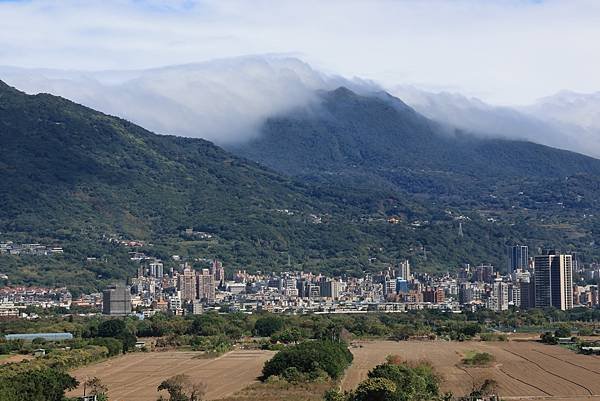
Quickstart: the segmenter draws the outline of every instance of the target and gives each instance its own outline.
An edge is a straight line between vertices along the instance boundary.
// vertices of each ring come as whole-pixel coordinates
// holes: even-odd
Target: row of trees
[[[126,350],[130,347],[135,336],[143,337],[192,336],[224,336],[234,341],[244,336],[272,337],[274,341],[297,342],[306,338],[323,338],[331,328],[343,329],[357,337],[385,337],[399,340],[416,335],[435,335],[453,339],[469,338],[491,326],[550,328],[554,329],[557,321],[569,322],[570,327],[583,333],[591,334],[593,328],[588,321],[600,321],[600,311],[566,311],[532,309],[527,311],[512,310],[498,313],[487,310],[481,310],[474,313],[450,314],[439,311],[417,311],[401,314],[333,315],[287,315],[230,313],[226,314],[209,313],[195,316],[168,316],[160,313],[148,319],[127,318],[114,321],[99,317],[56,316],[32,321],[16,320],[0,322],[0,334],[31,332],[72,332],[76,338],[90,339],[97,338],[115,338],[123,342]],[[13,351],[0,346],[0,350]]]

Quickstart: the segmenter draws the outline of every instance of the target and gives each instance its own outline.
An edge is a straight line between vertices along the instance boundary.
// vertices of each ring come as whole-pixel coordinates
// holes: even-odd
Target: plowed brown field
[[[406,342],[368,341],[355,343],[351,350],[355,358],[342,383],[343,389],[351,389],[364,379],[371,368],[384,361],[387,355],[394,354],[398,355],[404,360],[425,360],[430,361],[442,378],[442,391],[451,391],[456,395],[463,395],[470,392],[474,385],[479,385],[486,379],[496,380],[499,395],[504,399],[550,399],[554,401],[570,400],[574,401],[587,400],[600,401],[600,357],[581,355],[560,347],[541,344],[532,341],[518,342],[474,342],[410,341]],[[466,367],[461,365],[461,360],[468,351],[488,352],[494,356],[495,360],[489,367]]]
[[[274,353],[269,351],[246,351],[241,350],[228,353],[220,357],[211,359],[201,359],[197,358],[200,354],[196,352],[167,352],[133,353],[79,369],[71,373],[82,382],[88,377],[98,376],[109,389],[110,401],[155,401],[158,397],[157,386],[165,379],[178,374],[185,374],[190,376],[194,382],[204,382],[207,387],[206,400],[212,400],[222,398],[235,393],[255,382],[260,375],[264,364]],[[68,394],[70,396],[81,395],[83,390],[81,385],[79,389]]]

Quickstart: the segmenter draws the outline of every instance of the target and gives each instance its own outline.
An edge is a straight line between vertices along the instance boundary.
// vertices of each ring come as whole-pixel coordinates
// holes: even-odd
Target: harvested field
[[[163,380],[178,374],[188,374],[194,382],[204,382],[207,386],[206,399],[213,400],[229,396],[256,382],[261,373],[264,363],[275,353],[268,351],[249,351],[239,350],[230,352],[218,358],[208,359],[198,358],[202,355],[197,352],[167,352],[133,353],[112,359],[76,370],[72,373],[82,383],[86,377],[98,376],[108,388],[111,401],[155,401],[158,397],[157,387]],[[81,386],[77,391],[69,392],[69,396],[82,394]]]
[[[285,400],[296,401],[322,401],[324,393],[332,387],[332,382],[327,382],[323,383],[319,382],[315,383],[310,383],[290,384],[286,382],[277,382],[273,383],[257,383],[252,385],[229,397],[218,401],[281,401]]]
[[[501,397],[507,399],[549,399],[556,401],[569,399],[573,401],[586,400],[600,401],[600,357],[581,355],[557,346],[550,346],[530,341],[508,342],[466,342],[418,341],[403,342],[374,341],[370,342],[357,342],[351,350],[355,358],[342,383],[343,389],[351,389],[364,379],[371,368],[384,361],[388,354],[397,354],[404,360],[425,360],[430,361],[442,378],[442,391],[451,391],[456,395],[463,395],[471,391],[472,387],[480,384],[486,379],[493,379],[498,385],[498,392]],[[492,354],[495,360],[491,365],[483,367],[461,365],[461,358],[470,351],[485,352]]]

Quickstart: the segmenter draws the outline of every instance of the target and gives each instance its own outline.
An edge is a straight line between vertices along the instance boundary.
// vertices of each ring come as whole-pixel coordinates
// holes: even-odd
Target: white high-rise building
[[[503,311],[508,310],[509,304],[509,288],[508,283],[503,282],[500,280],[496,280],[493,285],[492,289],[492,293],[489,304],[489,308],[495,311]]]
[[[404,260],[406,261],[401,262],[399,267],[398,276],[408,281],[412,279],[409,260]]]
[[[535,307],[543,308],[546,307],[554,307],[558,309],[565,310],[573,308],[573,283],[572,279],[573,263],[572,255],[558,254],[552,251],[545,255],[536,256],[534,262],[535,274],[534,278],[535,282]]]
[[[182,310],[182,302],[181,291],[177,291],[176,294],[172,295],[173,296],[168,297],[168,309],[172,312],[176,312]]]

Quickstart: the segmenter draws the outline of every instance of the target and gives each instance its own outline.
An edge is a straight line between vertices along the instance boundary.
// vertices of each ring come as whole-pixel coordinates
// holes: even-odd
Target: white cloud
[[[493,106],[478,99],[451,92],[428,92],[409,86],[396,86],[389,91],[399,97],[416,110],[431,119],[484,136],[526,140],[550,146],[569,150],[600,158],[600,92],[588,95],[565,92],[541,100],[530,106],[514,108],[510,107]]]
[[[79,71],[0,68],[0,75],[11,85],[31,94],[46,92],[61,96],[109,114],[120,116],[158,133],[205,138],[221,145],[246,140],[257,134],[264,119],[295,108],[305,106],[314,100],[317,90],[331,90],[343,85],[360,92],[379,90],[373,83],[359,80],[349,80],[336,76],[326,75],[314,70],[307,64],[295,58],[255,56],[145,70],[91,72]]]
[[[30,67],[49,67],[67,69],[137,69],[210,60],[247,54],[290,53],[297,54],[321,70],[335,72],[345,76],[359,76],[378,81],[385,85],[410,84],[426,87],[441,85],[495,103],[509,104],[530,103],[533,99],[567,89],[583,92],[600,90],[600,4],[597,0],[541,1],[511,0],[482,1],[476,0],[407,0],[403,1],[309,0],[302,1],[280,0],[230,1],[226,0],[182,1],[105,0],[99,2],[68,0],[33,0],[24,2],[0,2],[1,33],[0,38],[0,64]]]
[[[329,89],[341,84],[370,89],[373,83],[347,81],[334,75],[371,79],[399,95],[425,114],[460,127],[499,136],[520,138],[600,156],[600,126],[597,95],[582,96],[564,92],[530,107],[498,107],[494,105],[525,105],[564,89],[586,93],[600,91],[600,0],[489,0],[406,0],[402,1],[314,0],[201,0],[104,0],[100,2],[72,0],[0,1],[0,65],[31,67],[32,71],[0,69],[0,78],[30,92],[48,91],[112,114],[120,115],[157,132],[205,138],[224,144],[254,135],[263,118],[311,102],[314,89]],[[406,90],[406,85],[442,94],[423,96],[423,92]],[[270,57],[238,57],[245,54],[274,54]],[[296,59],[282,55],[298,57],[316,67],[317,71]],[[162,69],[150,69],[167,65],[180,65]]]

